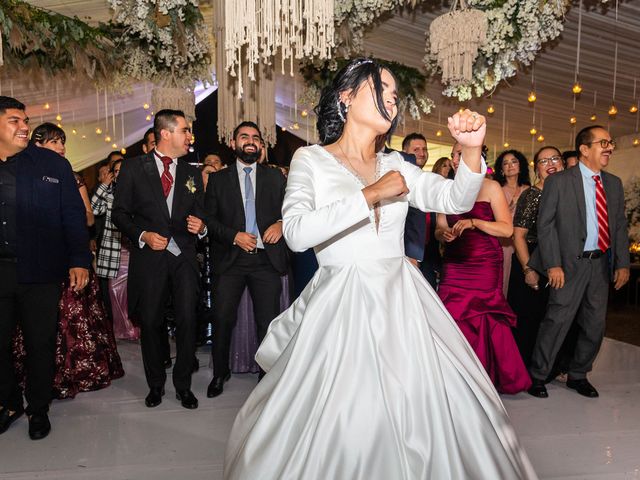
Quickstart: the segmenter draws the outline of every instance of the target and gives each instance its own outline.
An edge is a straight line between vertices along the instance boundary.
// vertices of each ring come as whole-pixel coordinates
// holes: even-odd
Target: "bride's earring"
[[[348,106],[345,106],[345,113],[342,112],[342,103],[339,98],[337,101],[337,108],[338,114],[342,122],[345,123],[346,121],[345,115],[348,110]]]

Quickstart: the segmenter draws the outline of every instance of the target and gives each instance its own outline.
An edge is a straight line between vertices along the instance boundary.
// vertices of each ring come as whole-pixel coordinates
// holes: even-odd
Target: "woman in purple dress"
[[[511,237],[513,230],[511,216],[504,194],[499,184],[493,180],[485,179],[473,208],[465,214],[449,215],[438,214],[435,237],[445,244],[443,264],[438,294],[470,344],[499,392],[512,394],[529,389],[531,381],[520,355],[511,331],[516,322],[516,316],[507,303],[503,293],[503,253],[498,238]],[[460,161],[459,156],[454,155],[453,167],[456,172]]]
[[[121,377],[125,374],[117,350],[113,332],[102,302],[97,278],[94,272],[90,271],[88,285],[82,290],[76,291],[70,287],[68,279],[64,281],[59,307],[58,329],[56,343],[56,371],[53,388],[54,398],[73,398],[78,392],[96,390],[109,386],[112,379]],[[66,137],[64,131],[51,123],[46,123],[37,127],[33,132],[31,141],[40,147],[49,148],[64,157]],[[16,363],[16,373],[21,376],[25,353],[21,333],[18,329],[14,344],[14,356]],[[87,212],[87,222],[89,228],[93,225],[93,216],[86,187],[81,176],[76,174],[77,185]]]

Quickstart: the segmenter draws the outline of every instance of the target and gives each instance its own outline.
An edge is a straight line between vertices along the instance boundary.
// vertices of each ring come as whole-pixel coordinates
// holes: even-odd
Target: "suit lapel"
[[[162,190],[162,186],[159,173],[153,153],[151,151],[145,158],[143,162],[143,169],[150,186],[153,196],[163,212],[167,220],[169,219],[169,211],[167,206],[165,197]]]
[[[586,207],[584,189],[583,183],[582,176],[579,166],[571,168],[570,173],[572,177],[572,182],[576,199],[576,203],[578,207],[579,211],[579,217],[581,224],[581,230],[586,237]]]

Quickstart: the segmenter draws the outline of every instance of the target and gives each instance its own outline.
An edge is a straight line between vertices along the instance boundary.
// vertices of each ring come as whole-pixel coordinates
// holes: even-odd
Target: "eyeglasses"
[[[546,158],[538,159],[538,164],[543,166],[547,166],[550,163],[554,165],[560,163],[562,159],[561,156],[556,155],[551,157]]]
[[[605,149],[611,146],[612,148],[616,148],[616,142],[613,140],[603,139],[599,140],[592,141],[587,144],[591,145],[595,143],[599,143],[602,148]]]

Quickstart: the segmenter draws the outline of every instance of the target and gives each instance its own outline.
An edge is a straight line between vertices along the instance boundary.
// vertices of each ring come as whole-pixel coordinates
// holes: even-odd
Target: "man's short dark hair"
[[[6,96],[0,96],[0,114],[5,114],[7,109],[17,109],[23,111],[26,109],[25,105],[19,101],[14,98]]]
[[[562,153],[562,156],[565,166],[569,158],[574,157],[578,158],[579,156],[579,152],[574,150],[567,150]]]
[[[603,126],[597,125],[591,125],[580,130],[576,136],[575,143],[575,149],[578,154],[578,158],[580,155],[580,146],[584,145],[588,145],[592,142],[593,138],[591,131],[595,129],[602,129],[607,130]]]
[[[166,130],[173,131],[177,124],[176,117],[181,117],[186,118],[184,112],[180,110],[167,109],[163,109],[155,114],[154,122],[153,131],[155,138],[156,143],[160,142],[161,136],[161,130]]]
[[[420,133],[414,132],[409,134],[403,139],[402,144],[402,150],[404,151],[409,145],[411,141],[416,140],[421,140],[426,142],[426,138]]]
[[[155,128],[151,127],[144,133],[143,138],[143,143],[144,145],[148,144],[148,140],[150,135],[153,133],[155,138],[154,129]]]
[[[249,127],[253,128],[257,130],[260,136],[261,139],[262,137],[261,132],[257,124],[251,121],[243,121],[234,129],[232,138],[235,140],[237,137],[239,130],[244,127]]]

